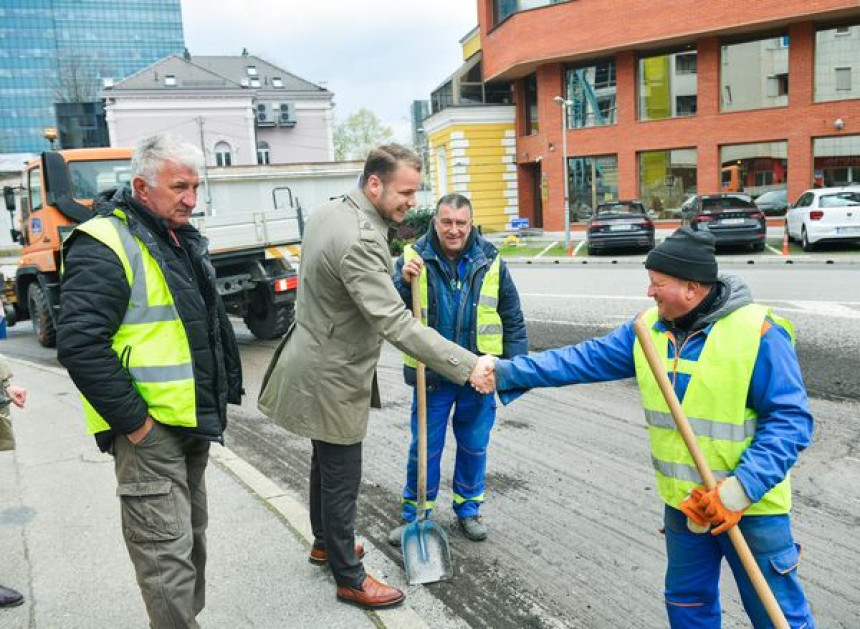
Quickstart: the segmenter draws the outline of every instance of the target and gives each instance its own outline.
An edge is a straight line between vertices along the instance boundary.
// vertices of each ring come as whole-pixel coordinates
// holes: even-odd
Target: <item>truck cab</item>
[[[91,218],[93,199],[103,192],[130,183],[132,149],[103,147],[46,152],[25,166],[20,186],[3,188],[5,203],[12,216],[19,212],[17,227],[12,227],[12,239],[22,245],[22,254],[12,286],[5,291],[11,306],[8,322],[30,319],[40,344],[49,348],[56,345],[55,321],[59,313],[62,242],[76,225]],[[293,208],[293,213],[280,210],[232,214],[234,218],[218,223],[224,233],[230,235],[230,246],[221,251],[209,247],[218,278],[218,288],[229,312],[244,319],[252,333],[260,338],[276,338],[285,332],[292,319],[298,275],[285,257],[279,254],[279,246],[301,242],[301,208]],[[296,228],[284,228],[281,223],[296,223]],[[208,236],[204,219],[198,227]]]

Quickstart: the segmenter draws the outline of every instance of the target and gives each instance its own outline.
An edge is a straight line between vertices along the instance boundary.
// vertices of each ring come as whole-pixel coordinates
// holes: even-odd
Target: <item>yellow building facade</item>
[[[476,28],[460,40],[465,63],[434,92],[432,101],[434,113],[423,121],[423,132],[427,140],[427,172],[436,198],[453,193],[463,194],[472,201],[475,223],[488,233],[509,229],[511,218],[518,218],[515,119],[515,110],[506,92],[495,91],[482,82],[480,31]]]

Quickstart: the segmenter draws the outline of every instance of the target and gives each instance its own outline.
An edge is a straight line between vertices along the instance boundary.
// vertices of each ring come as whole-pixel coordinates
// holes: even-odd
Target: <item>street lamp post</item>
[[[561,105],[562,109],[562,142],[563,164],[564,188],[564,206],[565,250],[570,251],[571,245],[570,222],[571,217],[570,212],[570,204],[568,162],[567,141],[567,130],[568,108],[573,104],[572,100],[566,99],[560,96],[556,96],[553,100]]]

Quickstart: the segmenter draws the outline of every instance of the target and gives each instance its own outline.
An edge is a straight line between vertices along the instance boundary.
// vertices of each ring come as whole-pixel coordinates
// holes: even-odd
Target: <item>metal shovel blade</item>
[[[450,579],[453,573],[447,533],[430,520],[420,520],[411,523],[404,527],[401,540],[405,571],[410,585],[431,583]]]

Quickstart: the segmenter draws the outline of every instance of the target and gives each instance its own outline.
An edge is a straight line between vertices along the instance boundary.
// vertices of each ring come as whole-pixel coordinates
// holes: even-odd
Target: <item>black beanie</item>
[[[706,231],[696,231],[685,225],[674,232],[648,254],[645,263],[645,268],[663,273],[681,279],[695,281],[707,284],[714,283],[717,279],[718,267],[715,255],[715,241],[713,235]]]

